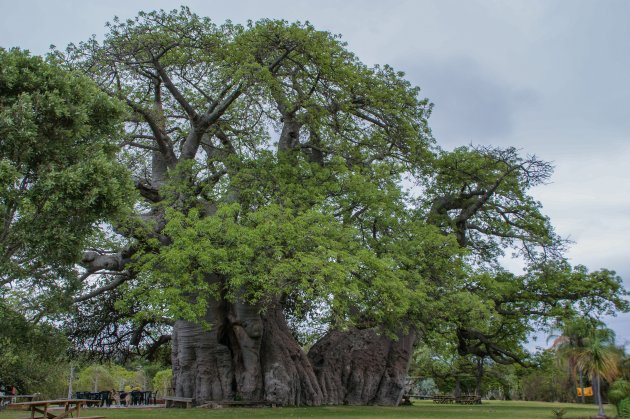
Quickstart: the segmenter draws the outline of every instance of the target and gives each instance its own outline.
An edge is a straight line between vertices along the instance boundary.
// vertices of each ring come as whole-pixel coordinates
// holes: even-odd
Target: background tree
[[[585,403],[584,387],[584,373],[581,367],[577,366],[577,356],[580,351],[585,345],[585,341],[592,332],[594,327],[604,327],[603,323],[597,321],[591,318],[581,318],[569,319],[565,321],[557,327],[561,332],[560,336],[556,336],[551,347],[556,350],[560,360],[566,361],[571,374],[577,373],[578,379],[578,384],[582,394],[580,397],[582,403]],[[551,334],[550,338],[555,336]]]
[[[486,397],[509,399],[518,391],[518,385],[514,367],[511,362],[507,364],[494,362],[492,359],[468,354],[460,355],[457,349],[457,338],[452,335],[456,334],[452,329],[450,332],[434,331],[424,336],[422,342],[417,345],[411,365],[409,374],[420,379],[433,379],[441,393],[450,393],[457,397],[463,394],[473,394]]]
[[[114,388],[119,387],[108,370],[103,365],[95,364],[87,367],[81,370],[78,377],[78,381],[76,385],[77,390],[91,391],[92,392],[108,391]]]
[[[116,146],[115,142],[121,131],[120,118],[124,110],[117,101],[111,99],[86,77],[64,71],[38,57],[30,57],[26,51],[0,49],[0,218],[0,293],[5,294],[11,284],[16,295],[22,292],[33,298],[24,298],[21,303],[35,317],[45,309],[49,314],[69,299],[87,277],[77,277],[73,269],[95,238],[98,223],[121,215],[131,198],[131,184],[126,169],[115,161]],[[41,307],[34,306],[36,300]]]
[[[531,361],[532,367],[525,368],[517,365],[516,370],[519,382],[518,397],[524,400],[531,401],[564,402],[570,402],[574,401],[575,381],[557,361],[557,357],[555,352],[548,350],[544,350],[534,355]]]
[[[62,394],[67,385],[67,372],[69,368],[69,361],[67,357],[67,351],[71,344],[60,332],[53,327],[46,325],[34,325],[4,300],[0,300],[0,380],[6,386],[15,386],[18,392],[22,394],[30,394],[38,392],[47,397],[56,397]]]
[[[120,104],[106,95],[89,79],[76,73],[71,73],[24,51],[0,49],[0,297],[0,340],[0,377],[3,382],[14,385],[22,392],[39,392],[52,397],[62,394],[67,381],[69,343],[65,336],[43,318],[65,310],[73,296],[88,277],[77,275],[74,269],[85,249],[97,240],[98,224],[121,215],[132,196],[132,187],[125,168],[117,164],[115,142],[121,131],[121,117],[124,111]]]
[[[426,340],[416,348],[410,371],[411,375],[419,377],[431,377],[435,382],[437,387],[441,393],[450,393],[457,397],[463,394],[470,394],[476,392],[478,383],[476,379],[477,366],[475,360],[470,356],[461,356],[458,354],[452,339],[444,340],[436,335],[435,339],[430,340]]]
[[[153,379],[153,389],[161,394],[161,396],[167,396],[172,395],[172,369],[168,368],[157,372]]]
[[[585,340],[585,346],[578,349],[576,356],[576,366],[586,372],[590,374],[594,386],[596,402],[599,406],[598,417],[605,418],[601,391],[601,379],[604,379],[611,384],[618,374],[618,364],[620,357],[620,350],[614,346],[614,337],[611,342],[611,334],[609,330],[594,329]]]
[[[620,403],[625,399],[630,399],[630,382],[624,379],[618,379],[612,383],[609,389],[608,396],[608,400],[615,405],[618,413],[621,417],[620,407]]]
[[[602,400],[601,377],[611,384],[619,372],[619,363],[622,357],[622,353],[614,344],[614,334],[610,329],[606,328],[602,322],[591,318],[585,317],[568,320],[560,329],[564,332],[560,337],[556,338],[552,347],[562,359],[566,360],[574,377],[577,371],[580,375],[580,386],[583,390],[582,373],[590,374],[596,402],[599,407],[598,416],[605,417]]]

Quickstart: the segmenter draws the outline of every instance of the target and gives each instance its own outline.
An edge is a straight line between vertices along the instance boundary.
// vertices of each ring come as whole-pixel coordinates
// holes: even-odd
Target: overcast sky
[[[52,43],[62,48],[70,42],[80,42],[95,33],[99,39],[105,32],[104,23],[116,16],[123,18],[134,17],[139,10],[173,9],[184,3],[195,13],[207,16],[220,23],[227,19],[241,23],[249,19],[270,18],[309,21],[318,28],[342,35],[351,50],[366,64],[388,64],[406,73],[409,80],[418,85],[435,106],[430,122],[435,138],[445,149],[467,144],[512,145],[546,160],[553,161],[556,169],[551,183],[533,191],[561,235],[576,241],[569,253],[572,263],[585,265],[592,269],[604,267],[616,270],[630,289],[630,246],[626,236],[630,231],[630,169],[630,2],[621,0],[585,1],[572,0],[398,1],[342,0],[290,1],[231,0],[227,1],[98,1],[0,0],[0,46],[28,48],[33,54],[45,54]],[[630,343],[630,314],[606,321],[616,330],[619,343]]]

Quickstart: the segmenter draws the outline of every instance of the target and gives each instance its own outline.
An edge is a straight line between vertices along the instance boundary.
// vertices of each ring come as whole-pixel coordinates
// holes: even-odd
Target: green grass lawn
[[[201,408],[187,409],[166,409],[162,408],[148,409],[89,409],[81,412],[84,416],[91,415],[104,416],[108,419],[157,418],[240,418],[246,417],[261,418],[414,418],[430,419],[437,418],[477,419],[498,418],[510,419],[515,418],[531,419],[540,418],[555,418],[551,410],[565,408],[567,412],[562,419],[592,418],[597,412],[597,407],[592,405],[534,402],[506,401],[483,401],[482,405],[471,406],[453,405],[436,405],[429,401],[420,401],[411,406],[390,408],[386,407],[358,407],[348,406],[285,408],[239,408],[205,409]],[[14,419],[27,417],[26,412],[12,411],[0,412],[0,419]],[[615,416],[614,406],[606,406],[606,413],[611,417]]]

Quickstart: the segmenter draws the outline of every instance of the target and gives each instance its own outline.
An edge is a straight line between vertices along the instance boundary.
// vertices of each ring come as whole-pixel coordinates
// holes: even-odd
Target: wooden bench
[[[163,398],[165,402],[165,407],[168,408],[178,407],[179,406],[184,408],[188,408],[192,407],[193,403],[193,399],[191,398],[179,397],[169,396],[165,396],[167,397],[163,397]]]

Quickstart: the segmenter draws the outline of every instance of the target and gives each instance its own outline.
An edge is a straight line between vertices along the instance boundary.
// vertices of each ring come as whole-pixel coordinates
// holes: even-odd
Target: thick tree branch
[[[162,198],[159,193],[158,189],[154,188],[139,180],[135,182],[135,186],[139,193],[143,197],[149,201],[154,203],[161,202]]]
[[[212,112],[207,113],[196,121],[182,147],[182,151],[181,155],[182,159],[193,159],[195,156],[202,140],[203,136],[207,130],[213,123],[217,122],[222,115],[226,112],[229,107],[242,93],[243,84],[241,83],[226,97],[221,101],[217,105]]]
[[[90,299],[102,294],[106,292],[114,289],[121,285],[125,282],[130,279],[130,275],[126,273],[119,273],[111,282],[88,293],[74,298],[73,301],[75,303],[79,303]]]
[[[352,113],[358,117],[378,126],[384,129],[388,128],[387,124],[371,116],[359,111],[360,110],[353,110]]]
[[[158,59],[154,59],[153,63],[164,84],[169,91],[173,97],[182,107],[186,113],[189,117],[192,122],[196,121],[199,117],[196,111],[175,85],[172,81],[170,77]]]
[[[125,98],[126,102],[134,112],[140,115],[146,121],[154,135],[154,139],[158,146],[159,150],[164,157],[169,167],[174,167],[177,161],[177,159],[170,142],[167,134],[163,131],[158,122],[152,114],[140,106],[129,99]]]
[[[121,148],[125,146],[129,146],[146,150],[155,151],[159,151],[161,150],[157,147],[148,145],[135,142],[131,140],[128,140],[121,142],[117,145]],[[151,136],[143,136],[137,135],[133,137],[139,139],[150,139],[155,141],[155,137]]]
[[[500,347],[491,341],[491,338],[478,331],[470,329],[457,329],[458,345],[458,353],[461,355],[472,354],[480,357],[484,357],[488,356],[498,363],[508,365],[513,363],[517,363],[524,367],[528,367],[522,360],[520,356]],[[472,344],[468,343],[469,340],[475,340],[479,342]]]
[[[157,351],[163,346],[168,343],[172,340],[172,335],[161,335],[158,339],[153,341],[151,345],[147,349],[145,355],[149,361],[155,360],[157,356]]]
[[[89,251],[84,253],[81,263],[86,269],[89,272],[93,273],[101,270],[118,271],[122,271],[125,265],[129,260],[130,255],[126,255],[123,253],[101,254],[94,251]]]

